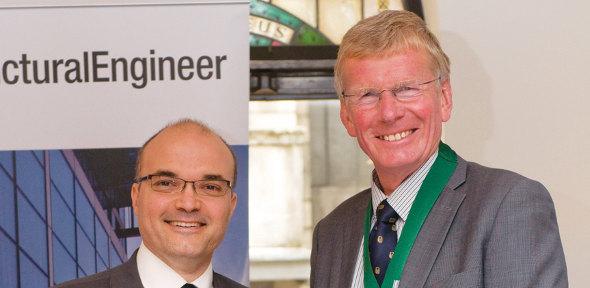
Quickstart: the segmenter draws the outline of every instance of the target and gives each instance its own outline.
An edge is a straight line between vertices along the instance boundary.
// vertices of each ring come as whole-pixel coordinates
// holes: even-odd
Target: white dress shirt
[[[145,288],[178,288],[187,283],[181,276],[148,249],[142,242],[138,250],[137,257],[137,266],[141,282]],[[194,281],[190,283],[199,288],[212,288],[213,272],[211,262],[204,273]]]
[[[373,171],[373,178],[371,190],[373,214],[371,222],[371,229],[376,221],[376,208],[385,198],[400,217],[396,222],[398,241],[410,210],[418,192],[426,176],[430,170],[438,154],[438,149],[423,165],[405,180],[388,196],[381,191],[375,171]],[[364,288],[364,266],[363,255],[364,235],[363,237],[354,270],[353,279],[351,288]],[[392,288],[397,288],[400,282],[396,280]]]

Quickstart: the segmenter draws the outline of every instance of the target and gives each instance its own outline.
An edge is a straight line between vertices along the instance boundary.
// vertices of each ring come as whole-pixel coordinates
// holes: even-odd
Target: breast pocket
[[[442,280],[435,282],[425,287],[430,288],[472,288],[483,287],[483,276],[481,273],[481,268],[478,267],[461,272],[450,276]]]

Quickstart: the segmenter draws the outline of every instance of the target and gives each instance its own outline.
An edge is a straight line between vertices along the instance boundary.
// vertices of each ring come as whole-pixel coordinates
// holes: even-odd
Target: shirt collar
[[[438,148],[424,164],[407,178],[388,196],[383,193],[375,170],[374,169],[372,175],[373,179],[371,189],[373,213],[373,217],[375,217],[376,207],[386,198],[388,202],[404,222],[407,219],[410,209],[421,186],[426,176],[430,170],[438,154]]]
[[[137,257],[137,265],[140,278],[142,283],[145,288],[159,288],[180,287],[187,283],[181,276],[154,254],[142,242],[138,250]],[[204,273],[191,283],[192,284],[200,288],[212,288],[213,272],[211,262]]]

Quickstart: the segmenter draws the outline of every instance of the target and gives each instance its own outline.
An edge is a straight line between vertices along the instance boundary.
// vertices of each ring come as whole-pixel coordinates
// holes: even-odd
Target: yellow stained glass
[[[345,32],[362,18],[361,12],[362,4],[362,0],[318,0],[319,11],[319,24],[317,28],[333,42],[339,44]]]
[[[364,14],[363,17],[366,18],[377,14],[382,11],[387,10],[403,10],[403,5],[401,0],[365,0],[363,4],[363,10]]]
[[[291,13],[308,24],[313,27],[317,27],[316,0],[273,0],[272,4],[277,6]]]

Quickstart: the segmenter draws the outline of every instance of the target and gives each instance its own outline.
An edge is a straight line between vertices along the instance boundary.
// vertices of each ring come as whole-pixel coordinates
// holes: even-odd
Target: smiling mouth
[[[184,228],[197,228],[205,226],[206,224],[202,222],[192,222],[174,221],[164,221],[167,223],[174,226]]]
[[[379,139],[391,142],[399,141],[407,137],[412,134],[417,130],[415,129],[411,129],[409,130],[408,130],[390,135],[381,135],[376,137],[379,138]]]

